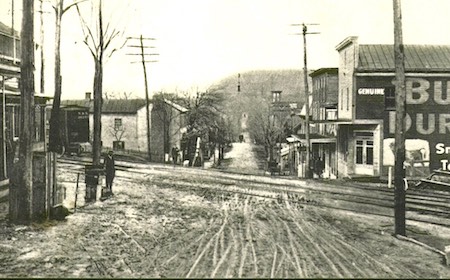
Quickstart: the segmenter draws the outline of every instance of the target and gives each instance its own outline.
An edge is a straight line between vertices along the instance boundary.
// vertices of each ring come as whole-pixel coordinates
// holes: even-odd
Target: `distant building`
[[[273,120],[272,122],[274,126],[278,127],[278,139],[276,139],[276,146],[274,147],[277,152],[277,157],[272,160],[278,162],[279,170],[281,174],[297,174],[298,170],[299,158],[298,142],[297,145],[290,140],[300,138],[293,136],[298,134],[301,130],[301,125],[302,121],[299,116],[301,108],[301,104],[299,102],[285,101],[282,98],[282,91],[277,90],[272,92],[272,101],[270,105],[270,115]]]
[[[183,134],[187,132],[186,125],[186,119],[185,114],[188,110],[184,107],[168,99],[159,99],[157,100],[153,99],[153,109],[151,113],[152,128],[151,141],[152,160],[158,162],[162,162],[170,160],[170,152],[173,147],[176,147],[179,151],[181,149]]]
[[[337,178],[337,164],[336,151],[337,129],[337,124],[333,122],[337,120],[338,90],[338,68],[321,68],[311,73],[312,81],[312,87],[311,126],[310,133],[312,156],[312,167],[316,176],[323,178]]]
[[[146,103],[145,99],[104,99],[102,106],[102,114],[101,118],[102,128],[102,149],[126,150],[147,153],[147,134],[146,111]],[[80,106],[89,108],[90,140],[93,141],[93,100],[90,96],[90,93],[86,93],[86,98],[83,100],[63,100],[61,106]],[[150,103],[149,110],[152,110],[153,104]]]
[[[145,99],[103,99],[101,122],[102,124],[102,149],[108,149],[130,151],[146,154],[148,153],[147,120],[146,103]],[[172,146],[180,146],[181,133],[183,132],[184,122],[181,115],[186,109],[175,103],[165,99],[162,103],[151,100],[149,105],[150,115],[150,145],[152,161],[164,162],[165,155]],[[86,98],[81,100],[63,100],[61,106],[80,106],[89,108],[91,143],[93,139],[93,99],[91,99],[90,93],[86,93]],[[163,107],[166,111],[163,114]]]

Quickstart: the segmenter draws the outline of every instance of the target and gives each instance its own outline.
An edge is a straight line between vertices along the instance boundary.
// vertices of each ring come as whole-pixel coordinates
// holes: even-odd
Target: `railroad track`
[[[117,177],[130,180],[136,180],[136,176],[127,174],[136,174],[149,175],[156,171],[166,171],[153,178],[151,182],[161,187],[165,186],[182,190],[187,188],[196,190],[199,195],[213,199],[216,192],[224,194],[229,197],[234,196],[250,196],[261,199],[268,199],[280,202],[285,200],[295,204],[339,210],[355,212],[363,214],[391,217],[394,204],[393,189],[353,184],[338,185],[334,188],[330,188],[330,184],[325,184],[318,181],[314,183],[295,180],[288,180],[284,179],[267,181],[268,176],[252,176],[248,178],[221,171],[210,171],[188,168],[176,167],[179,172],[173,172],[172,166],[166,165],[153,165],[124,162],[116,162],[116,169],[124,172]],[[450,193],[439,191],[415,189],[407,190],[406,200],[407,220],[412,221],[450,227]],[[84,170],[84,165],[91,162],[87,159],[73,159],[61,158],[57,161],[62,164],[62,169],[66,166],[77,166],[67,171],[76,173]],[[213,172],[213,176],[202,176],[200,184],[191,174],[210,174]]]

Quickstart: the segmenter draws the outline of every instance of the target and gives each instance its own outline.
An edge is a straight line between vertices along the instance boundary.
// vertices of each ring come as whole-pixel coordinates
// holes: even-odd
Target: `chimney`
[[[87,100],[91,100],[91,92],[86,92],[85,95],[85,99]]]

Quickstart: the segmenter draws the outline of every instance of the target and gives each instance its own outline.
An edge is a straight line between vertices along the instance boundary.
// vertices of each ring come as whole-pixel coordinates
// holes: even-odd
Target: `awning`
[[[310,142],[311,144],[322,143],[336,143],[336,137],[326,137],[315,134],[311,134],[310,137]],[[288,143],[293,143],[298,142],[304,145],[306,144],[306,140],[304,138],[300,138],[300,136],[296,135],[292,135],[286,138],[286,139]],[[303,135],[302,135],[303,137],[305,136]]]
[[[311,144],[328,143],[336,143],[336,138],[317,138],[313,139],[310,139]]]
[[[354,122],[346,120],[310,120],[310,123],[319,124],[353,124]]]
[[[286,138],[289,143],[297,142],[301,142],[305,140],[301,138],[296,135],[292,135]]]
[[[12,65],[8,65],[0,63],[0,75],[7,76],[20,77],[20,67],[18,66]]]

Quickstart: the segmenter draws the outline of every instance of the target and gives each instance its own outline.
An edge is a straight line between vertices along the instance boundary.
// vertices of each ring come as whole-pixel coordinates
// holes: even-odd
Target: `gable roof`
[[[93,100],[88,100],[80,99],[78,100],[62,100],[61,102],[61,106],[68,107],[76,106],[77,107],[82,107],[89,108],[90,106],[90,102]]]
[[[338,68],[322,68],[318,69],[309,74],[309,76],[313,78],[317,76],[321,75],[325,73],[335,75],[339,74],[338,73]]]
[[[404,45],[405,61],[405,70],[411,72],[450,72],[450,45]],[[393,45],[389,45],[359,45],[359,63],[357,69],[358,72],[373,71],[395,71],[394,50]]]
[[[164,97],[164,102],[169,105],[171,106],[182,113],[185,113],[189,110],[183,106],[180,105],[172,101],[165,98]]]
[[[102,114],[135,114],[140,109],[146,105],[145,99],[104,99],[102,106]],[[89,112],[93,114],[93,100],[83,99],[78,100],[65,100],[61,101],[61,106],[77,106],[89,108]]]
[[[126,114],[135,113],[140,109],[146,105],[146,103],[145,99],[106,99],[108,100],[103,100],[102,113],[122,113]]]

